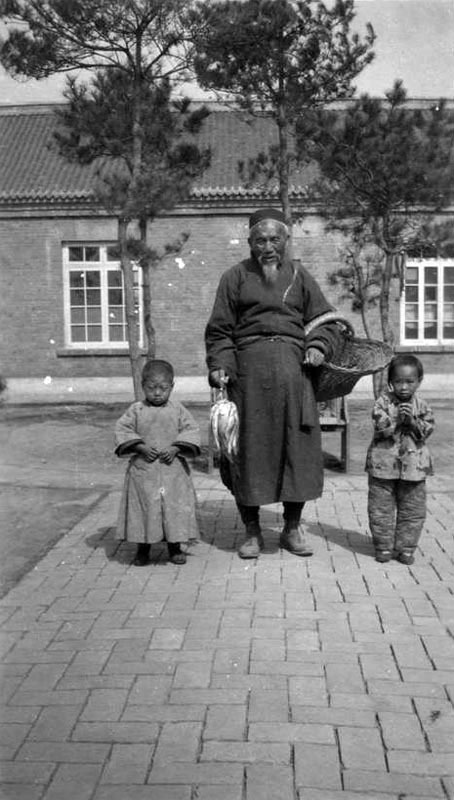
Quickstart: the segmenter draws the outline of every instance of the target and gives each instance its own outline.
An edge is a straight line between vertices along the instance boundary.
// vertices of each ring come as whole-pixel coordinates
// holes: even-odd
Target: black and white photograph
[[[454,0],[0,0],[0,800],[454,800]]]

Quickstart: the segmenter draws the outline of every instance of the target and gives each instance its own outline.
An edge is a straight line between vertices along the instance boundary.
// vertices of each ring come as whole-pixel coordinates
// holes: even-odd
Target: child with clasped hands
[[[432,457],[425,442],[434,429],[434,420],[431,408],[417,393],[423,377],[423,366],[418,358],[410,354],[403,354],[393,357],[388,370],[388,388],[375,402],[372,414],[374,429],[373,439],[368,449],[366,467],[369,477],[368,502],[368,514],[377,562],[387,562],[394,558],[404,564],[411,565],[414,561],[414,555],[426,517],[426,476],[433,474]]]
[[[170,561],[175,564],[185,564],[186,556],[181,545],[198,536],[195,509],[195,493],[185,455],[195,455],[200,452],[200,438],[198,426],[189,411],[178,401],[171,397],[174,384],[174,370],[167,361],[153,360],[146,364],[142,373],[142,386],[145,398],[132,404],[117,422],[115,429],[116,454],[130,459],[126,473],[117,526],[117,538],[137,543],[138,547],[134,565],[145,566],[149,560],[150,545],[163,539],[167,542]]]

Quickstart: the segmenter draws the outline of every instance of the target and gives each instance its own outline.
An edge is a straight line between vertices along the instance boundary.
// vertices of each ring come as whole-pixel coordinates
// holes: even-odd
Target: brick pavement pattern
[[[365,477],[327,476],[324,497],[306,507],[305,526],[315,552],[311,559],[300,559],[280,550],[281,508],[276,505],[261,510],[267,548],[258,561],[241,561],[235,552],[243,533],[234,503],[215,474],[194,476],[198,498],[201,539],[190,547],[186,566],[169,565],[164,545],[155,546],[150,566],[133,568],[134,546],[116,543],[112,535],[119,495],[117,489],[103,498],[0,603],[1,638],[0,797],[9,800],[281,800],[433,800],[454,797],[454,496],[447,483],[433,479],[428,488],[428,519],[414,566],[375,563],[367,526]]]

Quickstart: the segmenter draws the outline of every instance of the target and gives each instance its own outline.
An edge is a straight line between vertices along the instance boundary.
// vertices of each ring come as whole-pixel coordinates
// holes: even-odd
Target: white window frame
[[[107,256],[108,248],[114,246],[115,242],[77,241],[70,241],[62,245],[64,315],[64,329],[65,347],[69,349],[90,351],[97,350],[114,350],[123,351],[128,350],[128,340],[118,341],[111,341],[107,338],[109,333],[108,300],[108,289],[107,276],[109,271],[121,271],[120,261],[110,260]],[[78,269],[85,270],[99,270],[101,281],[101,317],[102,341],[71,341],[71,314],[70,291],[70,272]],[[100,257],[99,261],[69,261],[69,251],[70,247],[97,247]],[[143,347],[143,285],[140,267],[134,265],[133,270],[138,272],[137,281],[139,296],[139,346]]]
[[[407,259],[406,268],[417,268],[419,272],[418,289],[418,338],[406,338],[405,334],[406,322],[406,288],[405,284],[401,299],[400,328],[400,340],[403,345],[431,347],[429,346],[454,345],[454,338],[444,338],[442,334],[444,325],[444,267],[454,267],[454,259],[441,259],[437,258],[429,259]],[[425,306],[424,285],[424,271],[425,267],[436,267],[438,271],[437,290],[437,339],[424,339]]]

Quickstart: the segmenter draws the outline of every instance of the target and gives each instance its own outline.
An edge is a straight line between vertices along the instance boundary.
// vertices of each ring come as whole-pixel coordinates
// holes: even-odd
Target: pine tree
[[[290,171],[297,157],[293,137],[294,123],[309,109],[352,94],[352,81],[372,58],[373,29],[369,25],[364,40],[349,30],[354,18],[354,0],[338,0],[329,8],[317,0],[217,0],[209,3],[200,3],[188,16],[187,25],[191,30],[196,50],[194,65],[199,84],[204,88],[223,93],[224,98],[233,100],[237,107],[251,115],[268,114],[277,126],[278,144],[260,153],[246,165],[244,172],[254,179],[261,176],[267,179],[277,177],[280,199],[287,222],[291,225],[290,188]]]
[[[378,304],[383,340],[393,346],[395,337],[390,320],[390,300],[393,281],[397,282],[397,293],[403,290],[406,253],[432,246],[438,240],[441,244],[445,228],[433,224],[434,215],[451,199],[454,174],[453,145],[454,125],[442,100],[427,109],[409,108],[403,83],[397,81],[383,100],[364,95],[345,110],[317,111],[301,119],[297,126],[296,135],[302,151],[308,155],[308,142],[312,142],[309,155],[317,161],[321,176],[313,195],[328,218],[330,227],[340,229],[348,238],[348,263],[335,273],[334,279],[348,287],[355,306],[365,314],[372,304]]]

